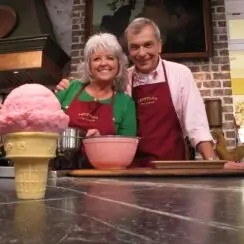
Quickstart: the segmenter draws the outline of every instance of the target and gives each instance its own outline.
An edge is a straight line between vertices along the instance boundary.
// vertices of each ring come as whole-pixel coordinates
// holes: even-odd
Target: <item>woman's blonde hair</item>
[[[113,34],[107,33],[99,33],[91,36],[88,40],[85,45],[84,52],[84,60],[78,66],[78,74],[77,74],[82,83],[87,83],[92,82],[92,74],[90,69],[91,57],[93,52],[102,48],[103,48],[109,52],[118,59],[119,66],[119,70],[116,78],[114,82],[115,89],[118,90],[125,90],[126,84],[128,79],[127,75],[128,61],[127,57],[123,51],[122,48],[117,39]]]

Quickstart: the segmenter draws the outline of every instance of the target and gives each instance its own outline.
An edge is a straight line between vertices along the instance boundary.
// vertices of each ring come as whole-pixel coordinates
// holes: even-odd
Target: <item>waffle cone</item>
[[[15,176],[15,184],[17,196],[20,199],[41,199],[45,197],[46,186],[47,184],[48,168],[50,159],[56,156],[56,151],[58,134],[53,133],[31,132],[19,132],[5,135],[3,139],[7,158],[11,159],[14,164]]]
[[[16,158],[13,160],[14,164],[15,178],[15,183],[16,191],[18,199],[41,199],[45,197],[45,194],[47,182],[49,159],[43,158]]]

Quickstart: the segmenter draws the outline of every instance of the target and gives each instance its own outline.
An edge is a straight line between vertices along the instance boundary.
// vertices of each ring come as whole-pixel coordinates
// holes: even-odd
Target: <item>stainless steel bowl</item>
[[[58,151],[61,152],[68,150],[77,149],[79,149],[81,144],[81,140],[83,137],[85,133],[85,132],[79,129],[75,128],[68,128],[59,136],[58,143]]]

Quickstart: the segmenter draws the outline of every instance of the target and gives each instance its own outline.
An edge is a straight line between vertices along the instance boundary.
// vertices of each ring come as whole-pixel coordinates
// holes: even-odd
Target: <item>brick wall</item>
[[[73,4],[72,23],[72,38],[71,55],[72,59],[71,60],[71,71],[74,76],[78,65],[83,57],[83,49],[85,41],[85,1],[83,0],[73,0]]]
[[[231,85],[230,74],[230,66],[228,49],[228,45],[227,32],[225,11],[224,0],[211,0],[212,21],[213,39],[213,46],[214,52],[213,57],[206,61],[202,61],[182,62],[186,65],[192,70],[194,76],[203,98],[216,97],[221,98],[222,102],[223,110],[223,128],[225,135],[228,140],[228,146],[235,146],[235,137],[233,121],[233,105]]]
[[[228,145],[232,147],[235,143],[233,125],[233,109],[232,94],[230,76],[230,70],[228,48],[227,37],[227,33],[225,13],[224,0],[211,0],[212,19],[213,29],[213,42],[214,54],[212,58],[205,60],[180,61],[189,67],[192,71],[203,98],[216,97],[221,98],[223,107],[223,129],[228,140]],[[72,56],[71,67],[72,75],[75,76],[75,72],[78,64],[82,58],[82,54],[85,40],[84,41],[85,27],[85,5],[84,0],[73,0],[74,4],[73,6],[72,44],[72,50],[71,54]]]

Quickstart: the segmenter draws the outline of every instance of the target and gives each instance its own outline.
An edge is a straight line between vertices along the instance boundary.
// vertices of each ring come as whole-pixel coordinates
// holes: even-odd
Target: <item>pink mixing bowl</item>
[[[97,136],[95,137],[91,137],[83,139],[83,144],[88,158],[90,162],[95,168],[100,169],[123,169],[130,165],[134,158],[138,145],[139,139],[135,137],[115,136]]]

